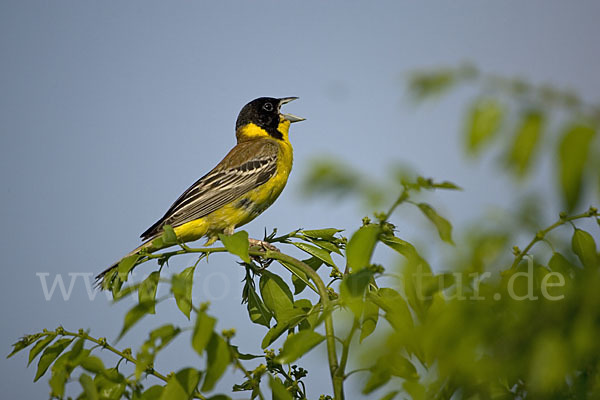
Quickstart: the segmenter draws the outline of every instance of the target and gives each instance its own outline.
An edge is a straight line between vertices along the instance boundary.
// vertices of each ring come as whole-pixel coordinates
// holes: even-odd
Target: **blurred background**
[[[255,238],[276,227],[281,234],[298,228],[335,227],[354,231],[379,202],[360,204],[307,195],[319,190],[304,183],[321,161],[339,160],[373,180],[386,180],[390,167],[457,183],[464,191],[437,194],[432,202],[459,230],[480,214],[516,215],[512,201],[537,193],[525,215],[538,214],[547,226],[561,209],[588,207],[584,199],[597,198],[598,188],[585,182],[579,200],[559,200],[556,140],[551,133],[539,139],[538,159],[520,182],[500,152],[474,155],[476,145],[465,143],[464,131],[470,129],[478,106],[491,125],[499,112],[518,123],[520,115],[536,102],[524,95],[520,84],[533,85],[535,94],[560,103],[557,119],[548,120],[546,132],[560,132],[565,123],[561,115],[579,112],[583,104],[597,104],[600,91],[597,68],[600,63],[600,6],[597,2],[507,1],[484,4],[476,1],[411,3],[407,2],[172,2],[149,1],[105,2],[4,0],[0,5],[0,159],[2,228],[0,243],[4,266],[0,294],[3,324],[0,346],[6,353],[22,334],[63,325],[70,330],[89,329],[93,335],[116,339],[130,301],[114,305],[103,293],[91,292],[84,282],[139,244],[138,235],[151,225],[188,186],[215,165],[235,143],[234,124],[242,105],[259,96],[300,96],[284,110],[308,119],[290,128],[296,158],[287,189],[271,208],[245,228]],[[215,255],[195,271],[194,302],[211,301],[211,313],[219,316],[218,329],[238,328],[235,340],[242,352],[257,352],[252,346],[266,333],[258,324],[248,327],[246,306],[239,304],[243,271],[228,255]],[[27,357],[25,352],[0,364],[3,397],[44,398],[50,392],[45,378],[32,385],[35,367],[25,368]],[[171,301],[160,305],[156,316],[147,317],[119,342],[119,347],[139,347],[141,334],[162,323],[189,324]],[[181,338],[160,355],[156,366],[165,371],[181,366],[204,363]],[[312,352],[306,364],[311,382],[311,399],[330,391],[328,380],[317,378],[325,356]],[[401,235],[419,241],[419,232],[433,229],[414,216],[401,214],[396,221]],[[506,110],[479,99],[490,94],[517,94],[516,106]],[[423,83],[414,72],[441,71],[437,81]],[[227,393],[236,378],[231,372],[216,388]],[[497,129],[500,142],[514,133],[509,128]],[[422,242],[422,251],[435,259],[435,252]],[[178,263],[172,266],[173,273],[189,265]],[[63,278],[66,301],[56,277]],[[443,97],[431,95],[453,86]],[[424,89],[428,101],[419,101]],[[588,158],[597,163],[597,151]],[[587,111],[598,118],[597,108]]]

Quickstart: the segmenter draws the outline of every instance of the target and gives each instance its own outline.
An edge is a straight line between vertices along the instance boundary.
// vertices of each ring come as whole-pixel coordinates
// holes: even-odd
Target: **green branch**
[[[108,350],[113,353],[137,366],[141,363],[131,355],[131,351],[126,349],[122,351],[109,344],[104,337],[97,339],[82,331],[78,332],[70,332],[61,327],[54,332],[49,331],[42,334],[42,336],[57,335],[74,337],[75,338],[81,338],[96,344],[102,348]],[[169,378],[155,370],[153,367],[145,369],[146,374],[155,376],[157,378],[165,382],[168,382]],[[196,390],[193,396],[198,399],[205,400],[207,398]]]
[[[583,213],[572,216],[568,216],[563,213],[560,214],[560,219],[553,224],[544,229],[537,232],[535,236],[522,251],[516,246],[514,247],[515,259],[512,264],[511,269],[515,269],[536,243],[545,240],[545,236],[550,232],[558,227],[575,220],[597,216],[598,212],[596,208],[590,206],[590,209]]]
[[[343,384],[343,380],[340,381],[338,377],[338,364],[335,343],[335,339],[333,321],[331,314],[332,309],[327,288],[318,274],[309,266],[303,262],[283,253],[269,250],[265,251],[261,251],[249,250],[250,255],[260,256],[268,259],[272,259],[289,263],[297,267],[307,274],[316,285],[323,307],[324,319],[326,334],[326,340],[329,366],[334,392],[334,398],[337,400],[344,400]]]

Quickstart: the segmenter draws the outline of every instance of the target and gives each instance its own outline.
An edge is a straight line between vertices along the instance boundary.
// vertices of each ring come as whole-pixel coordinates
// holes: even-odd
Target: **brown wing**
[[[154,237],[161,233],[162,227],[167,224],[175,227],[196,219],[204,217],[269,180],[276,173],[278,149],[278,144],[268,140],[257,140],[238,143],[216,167],[196,182],[189,188],[173,203],[164,216],[141,235],[144,240]]]

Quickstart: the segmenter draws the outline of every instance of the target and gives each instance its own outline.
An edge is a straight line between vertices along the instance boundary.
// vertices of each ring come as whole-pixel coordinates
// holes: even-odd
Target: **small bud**
[[[588,212],[591,215],[589,216],[594,216],[598,214],[598,209],[596,207],[590,206]]]
[[[265,353],[265,358],[267,359],[271,359],[275,357],[275,353],[273,349],[268,349],[264,351]]]
[[[130,357],[132,356],[132,352],[131,348],[126,348],[121,352],[126,356]]]
[[[254,369],[253,374],[254,377],[259,377],[263,375],[267,370],[267,367],[263,364],[261,363],[259,366]]]
[[[521,251],[519,247],[518,246],[514,246],[512,250],[514,255],[517,256],[522,253],[521,252]]]
[[[339,298],[339,295],[332,289],[334,288],[328,288],[328,296],[330,300],[335,300]]]
[[[236,330],[232,328],[232,329],[223,330],[222,332],[222,336],[226,338],[226,339],[230,339],[234,337],[236,332]]]
[[[65,331],[63,327],[62,326],[58,326],[55,331],[59,335],[64,335],[65,333]]]
[[[206,312],[208,309],[210,304],[211,303],[207,301],[200,304],[199,309],[202,312]]]
[[[539,240],[543,240],[543,239],[545,235],[543,231],[538,231],[536,234],[536,239]]]
[[[376,212],[375,211],[374,216],[378,221],[384,221],[386,218],[386,213],[382,212]]]
[[[330,272],[330,277],[335,278],[339,278],[343,277],[343,275],[339,269],[335,268]]]
[[[379,264],[372,264],[368,266],[368,268],[369,270],[375,273],[383,273],[385,270],[383,266]]]
[[[567,218],[567,213],[563,211],[564,212],[560,212],[559,215],[560,219],[563,220]]]
[[[371,221],[369,217],[365,216],[362,220],[363,227],[364,226],[365,226],[371,223]]]

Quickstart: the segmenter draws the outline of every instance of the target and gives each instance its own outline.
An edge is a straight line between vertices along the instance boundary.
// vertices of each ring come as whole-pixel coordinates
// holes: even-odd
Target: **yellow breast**
[[[272,140],[278,145],[277,172],[265,183],[210,214],[202,218],[187,223],[175,228],[175,232],[182,241],[192,241],[204,236],[209,236],[208,243],[214,242],[220,233],[231,231],[253,220],[271,205],[278,198],[285,186],[292,168],[293,160],[293,150],[288,138],[289,121],[282,120],[279,125],[279,131],[283,134],[283,139],[274,139],[268,136],[264,139]],[[253,129],[243,133],[250,137],[264,136],[264,131],[260,132]]]

